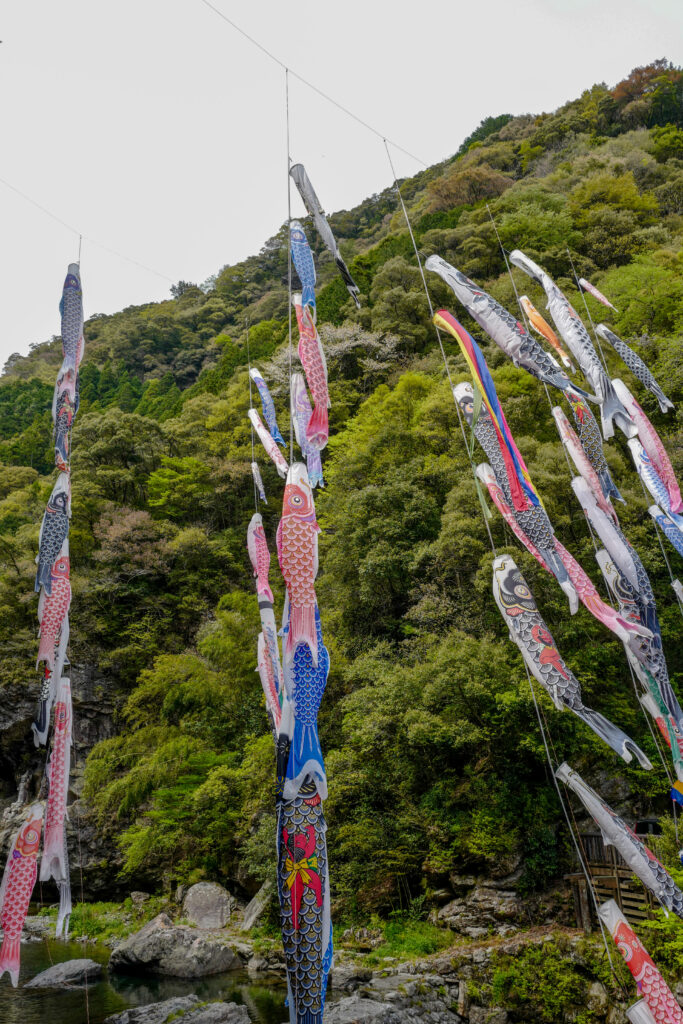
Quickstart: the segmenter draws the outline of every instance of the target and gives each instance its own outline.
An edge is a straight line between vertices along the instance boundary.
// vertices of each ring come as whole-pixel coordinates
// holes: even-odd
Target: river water
[[[216,1000],[232,1001],[246,1005],[251,1021],[255,1024],[282,1024],[288,1017],[285,1007],[286,985],[276,977],[265,977],[257,981],[242,970],[195,980],[105,973],[102,980],[89,983],[87,988],[59,989],[22,989],[24,984],[54,963],[86,956],[106,965],[110,952],[107,948],[88,945],[85,954],[82,944],[42,939],[21,944],[21,969],[18,989],[13,989],[7,974],[0,981],[0,1024],[101,1024],[106,1017],[130,1007],[159,1001],[181,995],[196,994],[201,1001]]]

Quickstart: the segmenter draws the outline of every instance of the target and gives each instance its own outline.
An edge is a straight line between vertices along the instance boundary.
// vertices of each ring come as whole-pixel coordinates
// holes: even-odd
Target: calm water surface
[[[285,1007],[286,985],[275,977],[255,980],[242,971],[193,980],[105,973],[103,981],[88,983],[86,1008],[86,987],[70,989],[22,989],[24,984],[54,963],[72,959],[87,957],[107,965],[110,949],[88,945],[85,954],[81,943],[66,943],[43,939],[38,942],[23,943],[21,949],[21,969],[18,988],[13,990],[7,974],[0,981],[0,1024],[88,1024],[100,1024],[108,1016],[129,1007],[194,993],[203,1001],[220,999],[245,1004],[253,1024],[282,1024],[288,1017]]]

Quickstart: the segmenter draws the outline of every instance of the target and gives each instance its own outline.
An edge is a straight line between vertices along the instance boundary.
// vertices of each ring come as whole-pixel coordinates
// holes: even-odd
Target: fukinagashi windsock
[[[62,628],[69,609],[71,598],[70,573],[70,561],[67,553],[59,555],[51,569],[51,583],[49,595],[44,588],[40,595],[38,606],[38,618],[40,625],[40,640],[36,668],[43,661],[52,672],[55,668],[55,650],[58,644]],[[68,539],[63,546],[68,553]]]
[[[263,595],[272,604],[274,599],[268,579],[271,558],[265,535],[262,518],[259,513],[254,513],[249,524],[247,535],[247,548],[256,581],[257,595]]]
[[[314,582],[318,572],[318,539],[319,527],[317,523],[314,503],[306,466],[301,463],[294,463],[289,471],[284,492],[282,517],[277,532],[277,547],[279,563],[286,586],[289,606],[289,625],[285,645],[285,661],[291,662],[298,643],[305,643],[310,647],[314,666],[318,665],[318,649],[315,613],[317,604]]]
[[[66,811],[69,783],[72,734],[72,708],[70,678],[62,677],[58,683],[54,711],[54,726],[50,759],[47,772],[49,784],[48,796],[46,805],[43,849],[40,870],[40,881],[46,881],[52,878],[58,882],[68,880],[68,865],[65,859],[66,842],[65,831]]]
[[[531,325],[556,351],[565,367],[573,374],[574,368],[569,357],[561,345],[557,336],[550,326],[526,295],[520,295],[519,301]]]
[[[557,778],[567,785],[578,797],[599,828],[605,845],[611,845],[619,854],[647,889],[652,892],[664,907],[683,918],[683,893],[660,862],[642,841],[581,777],[565,762],[555,772]]]
[[[652,632],[641,624],[629,622],[603,601],[592,582],[580,565],[555,536],[554,541],[555,552],[567,575],[567,581],[562,588],[570,599],[570,611],[573,615],[578,607],[579,600],[596,619],[601,622],[632,650],[635,657],[645,661],[647,655],[643,650],[644,643],[652,638]],[[487,488],[494,503],[514,534],[545,570],[555,575],[556,558],[550,565],[545,558],[546,551],[541,552],[521,525],[497,479],[494,469],[489,464],[481,464],[476,467],[476,476]]]
[[[308,385],[314,400],[314,407],[306,431],[306,438],[309,446],[321,450],[326,446],[329,434],[328,411],[331,405],[328,388],[328,374],[324,350],[314,322],[311,318],[307,307],[301,305],[301,296],[296,294],[293,299],[299,331],[298,354],[303,367]]]
[[[319,611],[316,606],[315,615],[318,654],[317,665],[313,663],[312,653],[307,644],[298,645],[288,671],[294,715],[294,726],[282,798],[290,800],[296,797],[305,779],[310,776],[315,782],[320,797],[323,801],[327,796],[327,781],[317,725],[318,712],[326,686],[330,665],[329,653],[324,644]],[[288,626],[283,634],[287,636]]]
[[[587,292],[603,305],[617,312],[618,312],[617,308],[594,286],[583,277],[579,279],[578,283],[581,289]]]
[[[530,336],[521,322],[466,276],[438,256],[432,255],[427,260],[424,267],[437,274],[447,283],[473,318],[513,362],[540,380],[564,391],[574,388],[568,377],[547,354],[536,340]],[[435,316],[435,324],[453,334],[451,320],[458,322],[446,310],[439,310]]]
[[[281,434],[277,422],[274,402],[264,378],[256,367],[252,367],[249,372],[251,378],[256,386],[260,396],[263,414],[269,431],[274,440],[283,447],[286,447],[286,443]]]
[[[8,971],[13,987],[17,986],[20,968],[20,949],[21,935],[37,876],[37,858],[39,850],[44,808],[43,803],[36,803],[29,808],[24,822],[17,832],[11,845],[0,889],[0,926],[3,930],[3,940],[0,949],[0,978]]]
[[[668,540],[679,554],[683,555],[683,530],[657,505],[653,505],[648,508],[648,512],[656,524],[662,531]]]
[[[670,460],[663,444],[657,432],[639,404],[624,383],[618,378],[613,381],[615,390],[628,412],[636,426],[639,439],[658,475],[667,490],[671,512],[677,514],[683,513],[683,499]]]
[[[76,373],[82,357],[84,345],[83,330],[83,310],[82,293],[79,264],[69,264],[60,303],[62,346],[64,360],[62,366],[62,372],[72,371]]]
[[[627,437],[635,436],[636,428],[618,397],[599,359],[590,337],[580,318],[560,289],[544,270],[519,250],[514,250],[510,255],[510,261],[524,271],[544,288],[548,301],[548,307],[556,327],[575,358],[600,405],[603,434],[606,440],[613,436],[615,422]]]
[[[505,474],[507,478],[509,495],[516,510],[524,510],[541,504],[538,494],[531,481],[527,468],[511,433],[498,398],[494,383],[482,352],[475,340],[447,310],[440,310],[435,314],[434,323],[448,331],[457,341],[470,371],[474,384],[481,396],[483,404],[489,415],[490,422],[505,468]],[[461,396],[467,402],[466,396],[470,395],[469,422],[473,423],[474,411],[474,402],[471,384],[465,391],[454,389],[454,396],[458,402]]]
[[[489,413],[489,404],[482,404],[477,420],[474,424],[474,399],[472,385],[464,382],[455,386],[454,395],[467,422],[474,425],[474,434],[487,456],[505,500],[522,533],[539,552],[542,564],[553,573],[569,600],[572,614],[578,609],[578,600],[576,592],[561,561],[556,555],[554,531],[535,489],[531,483],[528,471],[515,444],[493,389],[496,405],[491,403],[497,423]],[[516,484],[516,494],[512,487]]]
[[[325,245],[333,257],[348,291],[357,307],[360,308],[360,290],[354,281],[345,262],[342,257],[335,238],[324,213],[323,208],[317,196],[303,165],[299,163],[293,165],[289,172],[295,184],[308,213],[312,217],[314,225]]]
[[[497,556],[493,563],[493,593],[495,601],[508,628],[511,640],[516,644],[528,668],[550,696],[558,710],[568,709],[587,724],[596,734],[627,762],[635,755],[642,767],[650,770],[652,766],[646,756],[629,736],[602,715],[583,704],[580,685],[560,655],[552,636],[539,612],[531,590],[515,562],[509,555]]]
[[[68,473],[62,471],[58,477],[46,506],[39,534],[39,551],[36,560],[38,566],[34,588],[36,593],[44,586],[46,594],[51,595],[52,589],[52,570],[55,562],[61,551],[69,532],[69,519],[71,512],[71,492],[70,477]]]
[[[519,541],[548,573],[552,574],[552,571],[537,548],[519,525],[491,466],[487,463],[481,463],[476,466],[475,471],[477,479],[485,485],[494,504],[505,521]],[[570,610],[572,614],[578,609],[578,594],[570,603]]]
[[[657,399],[662,413],[666,413],[669,409],[673,409],[674,405],[667,397],[651,372],[641,358],[622,340],[605,325],[601,323],[596,326],[596,333],[613,347],[622,360],[636,377]]]
[[[267,504],[267,499],[259,467],[257,461],[252,461],[251,464],[252,477],[260,500]]]
[[[293,373],[291,379],[290,394],[291,412],[296,440],[306,461],[311,487],[324,486],[320,451],[309,443],[306,433],[312,414],[312,409],[309,399],[303,374]]]
[[[599,917],[611,935],[637,985],[638,992],[645,1000],[657,1024],[683,1024],[683,1013],[676,1000],[653,961],[613,899],[601,904],[598,910]]]
[[[255,409],[250,408],[247,414],[250,421],[266,452],[274,463],[280,477],[285,478],[288,470],[288,464],[271,434],[264,425]]]
[[[616,521],[616,513],[610,502],[605,496],[597,473],[589,459],[580,441],[561,408],[556,405],[551,411],[563,444],[577,470],[590,489],[599,507],[607,516]]]
[[[316,275],[313,257],[303,227],[299,221],[293,220],[290,226],[290,245],[293,262],[302,287],[302,305],[309,307],[311,318],[315,324],[316,318],[316,306],[315,295]]]

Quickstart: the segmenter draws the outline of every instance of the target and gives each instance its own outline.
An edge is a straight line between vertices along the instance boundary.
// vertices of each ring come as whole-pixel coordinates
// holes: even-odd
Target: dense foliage
[[[311,227],[320,279],[319,325],[330,367],[332,436],[325,458],[326,488],[316,497],[321,536],[319,598],[332,669],[319,723],[329,771],[328,821],[335,897],[348,914],[399,907],[443,885],[450,872],[481,870],[504,875],[521,864],[526,889],[541,888],[562,872],[568,840],[547,768],[527,678],[489,594],[492,553],[407,231],[391,188],[330,219],[363,297],[358,313]],[[86,792],[103,830],[118,837],[128,878],[148,884],[213,877],[250,890],[273,869],[273,751],[254,668],[258,619],[244,537],[253,506],[247,363],[256,361],[272,388],[281,417],[287,406],[286,248],[282,229],[257,256],[223,270],[201,287],[180,281],[170,300],[88,320],[79,412],[73,439],[73,661],[93,664],[117,682],[116,736],[96,746],[87,761]],[[551,115],[487,118],[452,159],[401,184],[422,252],[437,252],[482,283],[511,310],[515,301],[489,211],[508,250],[518,246],[550,271],[581,310],[569,262],[611,297],[620,312],[612,315],[587,298],[592,317],[606,320],[641,353],[681,409],[683,382],[680,335],[683,324],[683,74],[664,61],[636,70],[613,90],[599,84]],[[2,685],[20,685],[30,673],[34,642],[33,562],[42,507],[51,488],[50,395],[61,347],[57,338],[9,361],[0,385],[0,616]],[[495,513],[490,527],[497,549],[513,551],[589,703],[623,726],[658,761],[618,642],[582,609],[571,619],[561,590],[512,540]],[[485,348],[506,414],[560,538],[594,576],[597,572],[586,524],[569,488],[569,475],[543,389],[472,328]],[[623,527],[643,557],[658,598],[672,679],[683,694],[682,624],[643,495],[621,437],[606,447],[611,468],[628,503],[620,512]],[[662,807],[667,784],[661,766],[648,775],[617,760],[583,725],[539,697],[557,753],[592,777],[624,779],[640,810]],[[614,355],[606,352],[611,371],[629,382],[667,441],[680,480],[683,476],[680,411],[664,416]],[[260,457],[270,504],[261,510],[272,548],[282,483]],[[433,302],[463,313],[437,278],[429,281]],[[458,353],[446,347],[454,381],[468,377]],[[519,274],[516,283],[542,308],[539,288]],[[683,573],[682,561],[670,550],[673,571]],[[501,966],[500,992],[511,985]]]

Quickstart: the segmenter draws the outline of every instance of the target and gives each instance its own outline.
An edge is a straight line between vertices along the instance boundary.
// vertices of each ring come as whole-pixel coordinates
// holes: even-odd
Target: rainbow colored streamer
[[[538,506],[542,504],[539,496],[533,484],[522,456],[515,443],[501,407],[492,378],[481,349],[469,333],[448,311],[441,309],[433,316],[436,326],[442,328],[457,340],[472,375],[475,384],[479,390],[496,430],[510,485],[510,491],[515,510],[520,511],[528,509],[530,505]]]

